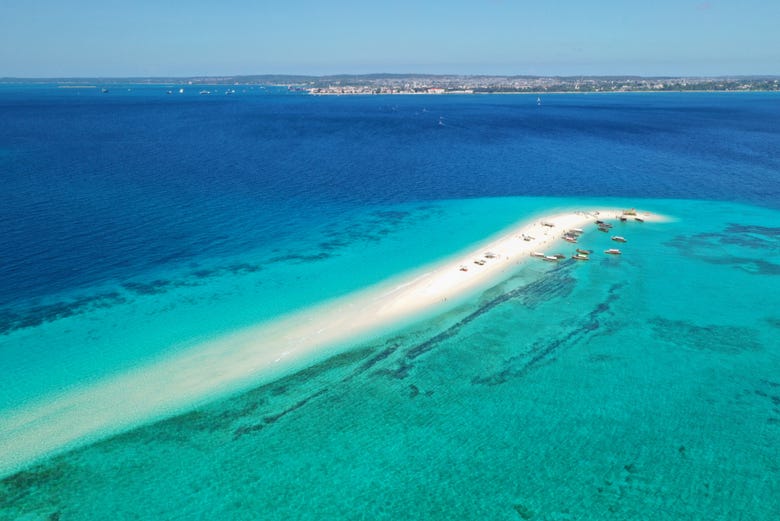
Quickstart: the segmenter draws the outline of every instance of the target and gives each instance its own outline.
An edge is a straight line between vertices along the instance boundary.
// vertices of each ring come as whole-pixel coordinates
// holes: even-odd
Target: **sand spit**
[[[614,220],[623,214],[622,210],[599,209],[560,213],[522,222],[499,236],[439,263],[328,303],[210,341],[153,363],[75,390],[70,390],[16,410],[4,411],[0,420],[0,476],[7,475],[47,456],[180,412],[204,402],[269,381],[316,361],[336,354],[335,347],[357,342],[429,314],[449,309],[460,299],[489,287],[509,276],[521,262],[538,261],[531,253],[542,252],[559,245],[565,232],[591,224],[597,219]],[[663,221],[666,217],[646,212],[628,216],[630,220]]]

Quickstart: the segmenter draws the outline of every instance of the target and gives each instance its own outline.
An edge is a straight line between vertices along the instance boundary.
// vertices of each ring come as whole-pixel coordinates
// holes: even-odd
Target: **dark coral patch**
[[[717,325],[707,325],[703,326],[695,324],[689,321],[664,319],[659,317],[648,320],[657,338],[674,344],[699,350],[712,351],[734,354],[749,351],[759,351],[762,347],[755,331],[749,328],[733,326]]]

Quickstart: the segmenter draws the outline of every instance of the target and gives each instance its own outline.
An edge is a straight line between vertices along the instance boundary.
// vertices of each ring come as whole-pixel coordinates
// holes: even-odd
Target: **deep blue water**
[[[0,197],[0,260],[0,302],[6,305],[112,279],[124,279],[146,270],[208,255],[230,254],[285,238],[310,219],[336,219],[352,206],[479,197],[526,195],[675,198],[740,201],[778,208],[780,204],[780,98],[775,94],[646,94],[546,96],[539,108],[531,96],[317,97],[250,91],[228,96],[198,96],[193,88],[183,95],[165,95],[165,87],[112,88],[108,95],[93,89],[20,88],[5,86],[0,92],[0,165],[3,187]]]

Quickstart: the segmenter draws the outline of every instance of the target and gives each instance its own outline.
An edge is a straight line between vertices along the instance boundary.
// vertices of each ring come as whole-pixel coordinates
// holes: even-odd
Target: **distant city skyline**
[[[401,0],[391,3],[303,0],[293,3],[261,3],[239,0],[217,3],[196,0],[178,7],[147,0],[128,2],[86,0],[75,4],[43,0],[0,4],[0,77],[149,76],[207,76],[260,74],[360,74],[377,72],[435,74],[706,76],[780,74],[780,35],[775,26],[780,17],[780,3],[758,0],[658,1],[639,3],[610,0],[588,3],[580,1],[532,2],[506,0],[458,1],[438,4]]]

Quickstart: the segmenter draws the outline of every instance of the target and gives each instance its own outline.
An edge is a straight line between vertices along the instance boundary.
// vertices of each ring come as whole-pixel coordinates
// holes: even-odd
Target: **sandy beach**
[[[337,353],[342,349],[393,328],[451,308],[460,300],[488,288],[506,278],[523,262],[544,262],[530,253],[574,252],[574,245],[563,243],[564,232],[578,228],[592,230],[595,219],[614,221],[623,213],[620,209],[591,209],[558,213],[526,220],[472,248],[442,261],[339,299],[198,345],[177,354],[95,384],[68,391],[14,411],[6,411],[0,421],[0,476],[9,474],[43,457],[74,447],[180,412],[209,400],[258,385]],[[647,222],[666,220],[664,216],[638,210],[637,215]]]

